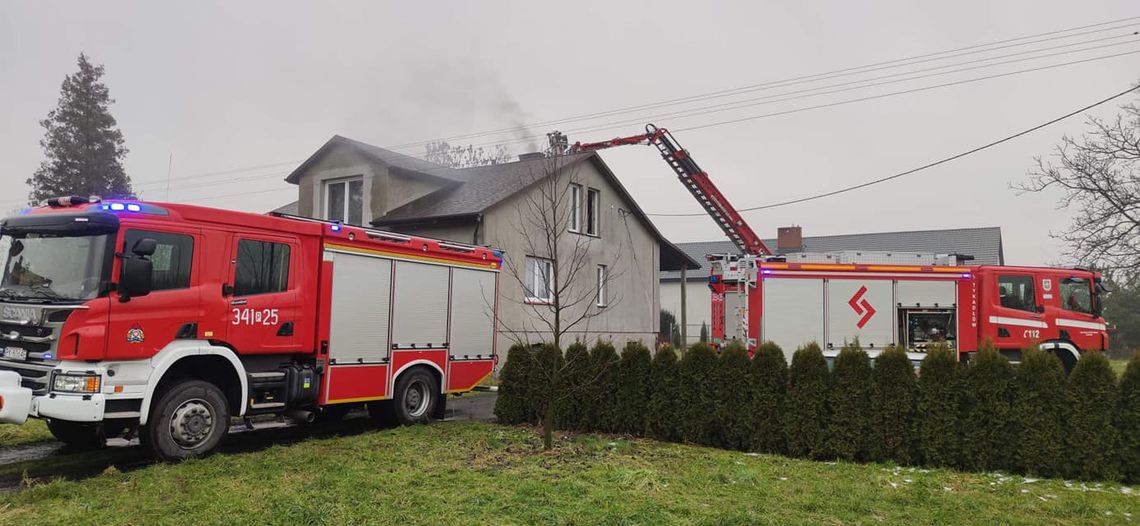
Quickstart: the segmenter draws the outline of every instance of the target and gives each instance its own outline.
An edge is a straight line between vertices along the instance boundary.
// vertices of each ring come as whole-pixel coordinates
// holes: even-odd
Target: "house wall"
[[[567,184],[571,178],[585,187],[600,189],[600,236],[592,237],[566,232],[560,251],[563,257],[571,252],[576,239],[588,240],[587,263],[575,281],[576,291],[595,290],[595,269],[598,264],[607,265],[613,277],[609,283],[608,306],[597,308],[594,301],[589,302],[590,313],[596,315],[583,322],[564,336],[563,347],[578,338],[591,344],[599,338],[612,340],[617,347],[631,340],[641,340],[651,347],[657,338],[660,300],[658,285],[660,255],[657,240],[636,217],[628,212],[629,206],[591,163],[583,163],[561,175],[559,184]],[[551,312],[548,306],[526,304],[522,280],[525,275],[524,259],[528,255],[544,257],[548,254],[528,254],[526,237],[536,241],[543,237],[538,228],[531,226],[525,238],[517,231],[519,207],[526,207],[526,197],[521,193],[484,212],[483,241],[503,250],[507,261],[500,280],[500,319],[499,352],[503,357],[507,348],[516,341],[540,342],[552,339],[548,326],[542,323],[538,312]],[[569,317],[576,318],[582,311],[568,312]]]
[[[454,241],[469,244],[482,244],[475,239],[476,231],[476,222],[472,222],[461,224],[401,225],[381,226],[380,230],[387,230],[412,235]]]
[[[708,286],[707,278],[701,270],[689,270],[690,277],[686,288],[687,324],[686,344],[698,342],[702,323],[708,324],[711,332],[711,292]],[[681,281],[677,280],[660,282],[661,308],[672,312],[676,317],[677,323],[681,323]],[[697,280],[692,279],[693,273],[702,273],[701,279]]]

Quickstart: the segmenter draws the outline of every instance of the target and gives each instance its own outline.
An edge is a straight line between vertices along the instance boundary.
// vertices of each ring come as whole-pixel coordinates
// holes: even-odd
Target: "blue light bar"
[[[333,223],[330,228],[333,232],[337,232],[341,231],[342,227],[343,226],[339,223]]]
[[[135,212],[140,212],[141,210],[141,206],[137,204],[127,204],[126,207],[128,211]]]
[[[113,203],[104,206],[108,206],[110,210],[115,211],[122,211],[126,209],[126,205],[122,203]]]

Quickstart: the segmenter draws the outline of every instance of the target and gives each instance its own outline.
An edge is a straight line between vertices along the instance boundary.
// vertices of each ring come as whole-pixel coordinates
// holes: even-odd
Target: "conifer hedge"
[[[944,343],[929,345],[920,366],[917,386],[917,412],[920,417],[917,423],[917,439],[920,461],[934,467],[952,467],[961,466],[961,432],[960,419],[963,394],[957,353]]]
[[[589,389],[589,399],[584,420],[588,429],[607,432],[614,432],[617,424],[616,377],[619,358],[614,347],[611,342],[599,340],[590,351],[592,384]]]
[[[872,419],[871,425],[872,443],[872,457],[881,461],[892,461],[900,465],[914,464],[917,460],[916,425],[919,418],[916,410],[918,388],[912,363],[904,348],[891,346],[876,357],[872,374],[872,397],[871,401]]]
[[[1118,432],[1114,425],[1119,395],[1110,363],[1103,353],[1085,353],[1077,362],[1069,378],[1066,395],[1066,407],[1064,437],[1064,453],[1067,459],[1066,476],[1087,480],[1103,479],[1114,480],[1120,477]]]
[[[1032,475],[1049,477],[1061,474],[1063,454],[1061,438],[1063,430],[1062,412],[1065,404],[1065,384],[1063,365],[1054,354],[1034,348],[1024,350],[1021,362],[1016,371],[1015,378],[1013,413],[1015,433],[1015,452],[1016,468]]]
[[[552,428],[557,425],[555,401],[556,394],[561,387],[560,375],[564,362],[562,350],[550,342],[541,345],[534,349],[529,375],[530,385],[527,390],[529,404],[532,408],[535,424],[545,423],[550,418]]]
[[[752,389],[751,404],[751,449],[767,453],[784,453],[783,411],[784,407],[784,399],[788,382],[788,366],[782,349],[773,342],[765,342],[756,349],[751,364]]]
[[[562,376],[562,381],[564,392],[556,407],[556,421],[560,429],[588,430],[589,422],[583,421],[586,414],[585,410],[590,404],[589,398],[591,394],[588,389],[592,380],[592,368],[589,352],[585,344],[580,341],[576,341],[566,348],[565,357],[565,366]]]
[[[629,341],[623,349],[618,366],[616,380],[617,384],[615,404],[615,431],[641,436],[646,433],[650,397],[651,355],[647,347],[639,341]]]
[[[827,423],[827,447],[828,455],[844,460],[853,461],[863,461],[868,459],[871,446],[871,370],[869,357],[857,340],[844,346],[836,358],[831,377],[831,387],[829,399],[829,410],[830,418]]]
[[[716,397],[715,379],[718,360],[716,354],[711,347],[702,342],[692,344],[682,358],[679,364],[681,383],[687,394],[678,402],[680,422],[679,426],[683,440],[697,444],[712,445],[716,437],[715,423]]]
[[[531,363],[529,346],[518,343],[511,346],[508,351],[507,359],[500,372],[500,387],[494,410],[494,414],[499,422],[505,424],[518,424],[529,421],[529,410],[530,397],[527,391],[531,383],[529,379],[529,371]]]
[[[746,347],[737,339],[725,346],[719,358],[715,378],[715,427],[717,431],[716,444],[720,447],[744,451],[749,446],[753,426],[751,422],[753,414],[750,410],[752,391],[750,368],[750,360]]]
[[[679,424],[678,409],[689,390],[682,386],[679,373],[677,353],[671,345],[664,345],[655,354],[651,363],[651,388],[648,431],[651,436],[663,440],[676,441],[681,439]]]
[[[1120,414],[1118,424],[1121,442],[1121,453],[1120,464],[1123,478],[1130,483],[1140,483],[1140,354],[1136,354],[1130,361],[1120,381]]]
[[[962,463],[967,469],[988,471],[1011,468],[1015,436],[1013,430],[1012,398],[1013,370],[1008,360],[987,342],[971,358],[964,375],[966,394],[962,433],[965,441],[962,451]]]
[[[788,453],[797,457],[820,458],[825,457],[828,384],[829,379],[827,363],[819,346],[813,342],[800,348],[794,353],[789,372],[789,382],[784,411],[784,435]]]

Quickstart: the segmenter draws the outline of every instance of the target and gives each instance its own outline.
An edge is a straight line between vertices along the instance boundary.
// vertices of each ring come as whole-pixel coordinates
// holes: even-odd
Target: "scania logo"
[[[33,323],[36,319],[36,310],[31,308],[6,305],[0,308],[0,319],[25,323]]]
[[[863,296],[868,290],[866,286],[862,286],[849,300],[848,303],[855,313],[861,317],[857,323],[857,328],[862,329],[877,312]]]

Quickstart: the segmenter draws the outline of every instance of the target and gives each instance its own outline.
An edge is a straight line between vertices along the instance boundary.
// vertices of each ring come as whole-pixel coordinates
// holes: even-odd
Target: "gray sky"
[[[145,199],[166,200],[167,164],[174,155],[169,200],[262,212],[295,199],[295,189],[280,179],[335,133],[383,147],[625,107],[1140,15],[1135,1],[832,2],[583,2],[552,4],[537,2],[97,2],[4,1],[0,14],[0,210],[16,208],[29,192],[24,183],[41,161],[39,120],[55,105],[63,75],[73,72],[80,50],[105,66],[115,114],[130,150],[125,167]],[[1029,127],[1125,89],[1140,78],[1140,54],[676,134],[737,206],[754,206],[820,192],[905,170]],[[770,238],[778,226],[800,224],[806,235],[1001,225],[1008,264],[1039,264],[1059,261],[1058,246],[1048,235],[1065,227],[1070,213],[1055,209],[1056,195],[1017,195],[1008,184],[1024,179],[1035,155],[1047,153],[1061,135],[1084,130],[1076,118],[1002,146],[904,179],[838,197],[745,215],[756,230]],[[689,118],[658,118],[656,124],[674,129],[1138,49],[1136,41],[1126,45],[938,77]],[[652,148],[625,147],[603,156],[647,212],[701,211]],[[694,106],[651,110],[559,126],[569,130],[629,121],[616,129],[570,134],[572,140],[591,141],[639,132],[645,117]],[[665,235],[676,241],[723,239],[708,218],[654,218]],[[1139,21],[1130,29],[1035,45],[1043,47],[1140,30]],[[755,97],[827,84],[813,84],[751,94]],[[468,140],[477,143],[513,140],[509,134]],[[875,73],[888,74],[945,63],[941,62]],[[1107,104],[1093,113],[1111,116],[1116,106]],[[402,151],[420,156],[422,147]]]

